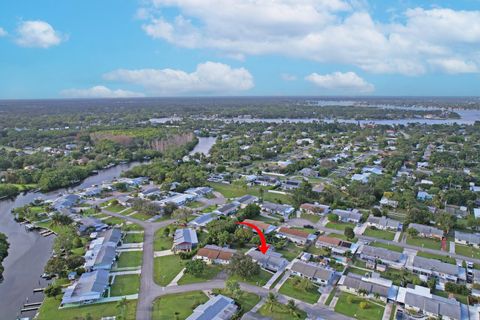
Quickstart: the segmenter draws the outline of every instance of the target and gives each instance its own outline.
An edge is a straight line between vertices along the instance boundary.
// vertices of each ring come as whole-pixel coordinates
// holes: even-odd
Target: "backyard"
[[[125,251],[127,252],[122,252],[119,257],[117,263],[117,268],[127,268],[140,267],[142,263],[143,257],[143,251]]]
[[[361,298],[355,295],[343,292],[342,291],[335,306],[335,312],[337,312],[356,319],[361,320],[381,320],[383,316],[384,311],[384,307],[374,302],[367,299]],[[363,309],[360,307],[361,302],[368,302],[368,307]]]
[[[295,287],[293,279],[289,278],[282,286],[279,291],[279,293],[283,294],[288,296],[311,304],[315,304],[318,300],[321,294],[318,291],[318,287],[314,285],[311,289],[307,290]]]
[[[395,233],[390,231],[383,230],[370,228],[367,228],[363,234],[365,236],[377,238],[387,240],[393,240],[395,236]]]
[[[199,291],[194,291],[186,293],[179,294],[169,295],[161,297],[156,300],[153,305],[153,310],[152,319],[157,320],[167,320],[176,319],[183,320],[190,316],[195,308],[199,305],[204,303],[208,301],[207,296],[203,292]]]
[[[159,257],[154,259],[154,280],[158,285],[165,286],[169,284],[175,277],[184,267],[184,261],[180,259],[180,257],[176,255],[170,255],[168,256]]]
[[[110,296],[121,296],[134,294],[138,294],[139,290],[140,282],[140,274],[130,274],[128,275],[121,275],[115,276],[114,281],[111,287],[110,292]]]

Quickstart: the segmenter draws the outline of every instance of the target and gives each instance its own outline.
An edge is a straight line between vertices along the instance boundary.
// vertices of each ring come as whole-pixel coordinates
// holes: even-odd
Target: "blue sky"
[[[418,1],[278,0],[274,2],[266,0],[115,0],[78,0],[72,1],[38,0],[5,0],[0,2],[0,98],[8,99],[39,98],[221,95],[478,95],[480,80],[480,0],[433,1]]]

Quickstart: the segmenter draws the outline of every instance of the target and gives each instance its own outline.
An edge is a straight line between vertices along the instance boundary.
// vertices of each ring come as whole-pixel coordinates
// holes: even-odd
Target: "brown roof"
[[[309,233],[306,232],[301,230],[288,228],[284,227],[282,227],[277,231],[280,233],[296,236],[297,237],[308,238],[309,234]]]
[[[253,220],[249,219],[245,219],[244,222],[246,222],[252,224],[256,226],[260,229],[262,230],[266,230],[272,225],[263,222],[261,221]]]
[[[339,246],[341,243],[342,242],[341,239],[325,236],[321,236],[318,238],[318,242],[321,242],[330,244],[335,246]]]
[[[219,259],[222,260],[230,260],[233,255],[234,255],[235,251],[235,250],[220,247],[212,245],[207,245],[207,246],[198,250],[197,255],[203,257],[207,258],[211,260]]]
[[[314,204],[306,203],[305,203],[300,206],[301,210],[302,209],[314,212],[321,213],[325,211],[325,208],[323,206],[319,206]]]

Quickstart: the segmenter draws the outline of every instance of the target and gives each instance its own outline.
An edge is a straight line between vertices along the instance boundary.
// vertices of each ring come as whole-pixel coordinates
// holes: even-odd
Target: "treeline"
[[[4,279],[3,278],[3,274],[2,276],[4,269],[2,263],[5,258],[7,257],[8,253],[9,243],[8,243],[6,235],[2,233],[0,233],[0,280]]]

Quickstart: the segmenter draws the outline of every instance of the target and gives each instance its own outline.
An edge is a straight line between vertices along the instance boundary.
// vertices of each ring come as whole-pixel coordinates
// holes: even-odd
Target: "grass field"
[[[160,229],[156,231],[154,241],[154,250],[157,251],[167,250],[172,248],[173,242],[173,237],[168,236],[164,236],[164,230],[167,228],[172,228],[171,226],[169,227],[165,227],[161,228]]]
[[[297,309],[296,316],[292,315],[292,313],[285,304],[275,303],[271,311],[269,306],[265,304],[258,310],[258,313],[263,316],[275,320],[281,320],[302,319],[306,319],[307,315],[304,311]]]
[[[115,280],[111,287],[110,296],[121,296],[135,294],[139,293],[140,281],[140,274],[131,274],[129,275],[123,275],[115,276]]]
[[[361,320],[381,320],[383,316],[384,311],[384,307],[376,304],[370,301],[348,293],[342,292],[340,295],[336,305],[335,306],[335,312],[337,312],[356,319]],[[368,308],[364,309],[360,308],[360,303],[364,301],[368,301]]]
[[[125,222],[124,221],[122,218],[114,217],[110,217],[110,218],[103,220],[103,222],[109,225],[120,225]]]
[[[240,185],[231,184],[213,183],[209,183],[209,186],[213,188],[214,190],[219,192],[227,198],[236,198],[248,194],[260,197],[260,187],[250,187],[246,188]],[[269,191],[264,187],[263,200],[268,201],[279,203],[291,203],[292,201],[291,196],[287,195],[273,193],[267,192]]]
[[[123,206],[119,204],[113,205],[114,204],[110,204],[109,206],[105,208],[107,210],[115,213],[119,213],[119,212],[124,210],[127,209]]]
[[[297,288],[293,285],[294,281],[290,278],[283,284],[279,291],[279,293],[283,294],[288,296],[311,304],[315,304],[318,300],[319,299],[321,294],[316,290],[319,289],[315,286],[312,290],[305,290]]]
[[[369,246],[378,247],[379,247],[387,249],[393,251],[399,252],[403,252],[403,248],[402,247],[393,245],[380,242],[373,242],[369,244],[371,245]]]
[[[315,215],[303,213],[301,214],[301,218],[305,219],[313,223],[317,223],[322,217],[319,215]]]
[[[426,248],[436,250],[441,250],[441,242],[442,241],[433,239],[421,237],[413,237],[409,235],[408,235],[406,240],[407,244],[423,248]],[[448,244],[447,242],[447,246],[448,248]]]
[[[417,253],[417,257],[418,256],[426,258],[438,260],[443,262],[452,264],[456,264],[456,260],[453,258],[448,256],[444,256],[430,253],[418,251]]]
[[[261,269],[259,274],[254,277],[251,279],[244,279],[237,275],[230,276],[230,278],[239,282],[245,282],[254,285],[262,286],[266,284],[273,274],[270,273],[262,269]]]
[[[203,282],[208,281],[214,278],[222,269],[222,267],[218,265],[207,265],[206,269],[202,275],[198,277],[190,274],[185,273],[184,275],[178,282],[179,285],[194,283]]]
[[[377,238],[387,240],[393,240],[395,236],[395,233],[390,231],[383,230],[377,229],[367,228],[363,234],[365,236]]]
[[[204,303],[208,301],[207,296],[203,292],[199,291],[195,291],[191,292],[164,296],[154,301],[153,308],[152,320],[167,320],[176,319],[183,320],[190,316],[195,308],[199,305]]]
[[[165,286],[169,284],[175,277],[184,267],[185,263],[179,256],[175,255],[166,256],[160,257],[154,259],[154,280],[158,285]]]
[[[344,228],[351,227],[352,229],[356,226],[354,224],[350,223],[345,223],[339,222],[335,223],[331,222],[328,222],[326,225],[327,228],[344,231],[346,229]]]
[[[467,257],[472,257],[478,259],[480,259],[480,249],[475,248],[470,246],[456,244],[455,247],[455,253]]]
[[[107,303],[76,307],[70,308],[58,309],[61,301],[61,296],[57,296],[57,298],[50,297],[46,297],[40,309],[38,320],[49,320],[54,319],[69,320],[86,319],[88,314],[93,319],[101,319],[102,317],[113,316],[119,316],[120,312],[117,306],[117,302],[113,302]],[[135,320],[136,307],[137,301],[135,300],[129,300],[127,303],[125,319],[128,320]]]
[[[144,236],[144,234],[142,233],[129,233],[131,234],[126,234],[126,235],[123,241],[125,243],[139,243],[143,242]]]
[[[133,223],[124,223],[121,229],[124,231],[142,231],[143,229],[143,227],[137,224]]]
[[[149,215],[143,213],[137,212],[130,216],[130,217],[143,221],[145,221],[153,217]]]
[[[128,251],[120,254],[120,255],[117,262],[117,268],[136,267],[137,267],[141,266],[143,258],[143,251]]]
[[[294,243],[290,242],[282,249],[277,249],[276,252],[281,253],[284,257],[286,259],[290,261],[291,261],[297,257],[302,251],[302,248],[296,246]]]

